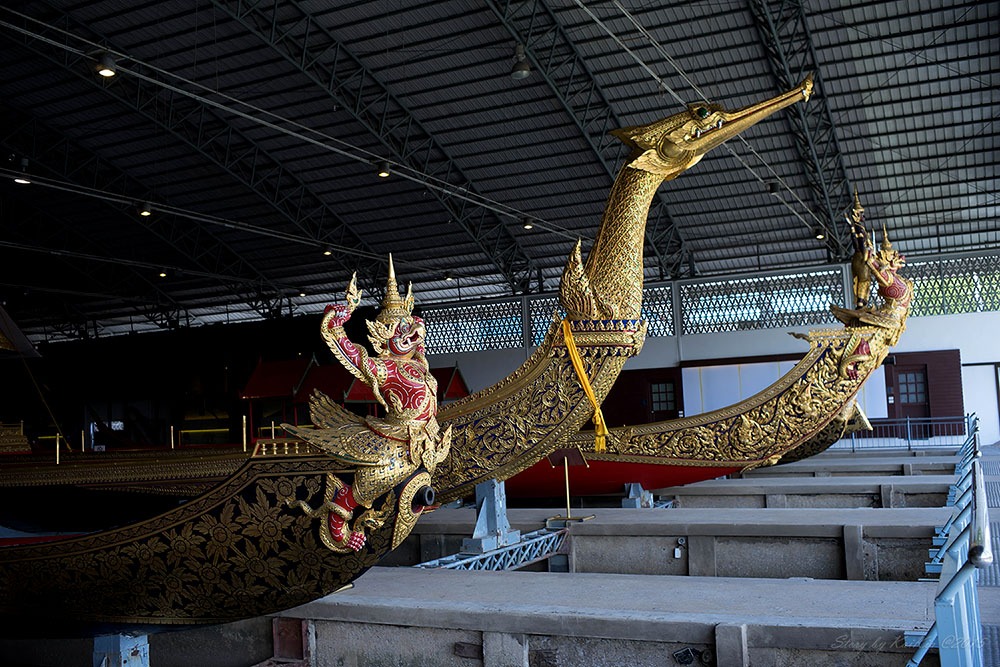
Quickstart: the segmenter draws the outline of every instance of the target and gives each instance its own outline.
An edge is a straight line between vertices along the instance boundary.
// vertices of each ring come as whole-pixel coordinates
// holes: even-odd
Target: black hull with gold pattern
[[[279,611],[322,597],[344,587],[377,562],[392,548],[394,525],[391,521],[370,534],[360,552],[336,553],[321,542],[323,518],[313,519],[299,504],[322,508],[333,471],[327,456],[307,454],[254,457],[227,480],[184,505],[150,519],[113,530],[56,541],[0,548],[0,613],[4,618],[2,633],[16,633],[26,629],[61,635],[142,627],[221,623]],[[402,494],[402,487],[384,496],[374,508],[395,513],[409,508],[386,507]]]

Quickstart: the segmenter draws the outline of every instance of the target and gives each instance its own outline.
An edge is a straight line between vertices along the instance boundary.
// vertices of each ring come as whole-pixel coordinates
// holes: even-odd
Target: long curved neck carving
[[[645,228],[651,201],[665,177],[623,165],[612,187],[605,212],[594,243],[588,256],[584,271],[594,293],[601,296],[603,315],[615,319],[639,319],[641,311],[643,280],[643,252]]]
[[[563,273],[560,289],[560,301],[571,320],[624,320],[640,318],[643,275],[643,242],[647,215],[653,195],[664,180],[672,180],[699,162],[707,152],[777,111],[808,97],[812,90],[812,79],[808,76],[798,87],[770,99],[730,112],[715,104],[694,105],[686,111],[647,125],[623,128],[612,133],[634,150],[613,184],[604,216],[585,266],[581,266],[579,243],[575,248]]]
[[[799,88],[761,103],[729,113],[715,105],[698,106],[649,125],[624,128],[613,133],[634,150],[613,184],[602,221],[585,265],[578,242],[563,272],[559,295],[595,396],[602,401],[630,356],[640,353],[647,328],[641,320],[644,236],[648,211],[655,192],[663,181],[673,179],[692,166],[709,150],[777,110],[808,96],[812,81],[807,79]],[[555,318],[544,341],[520,368],[493,386],[441,408],[437,417],[443,427],[453,427],[451,454],[437,469],[435,482],[442,503],[469,493],[475,484],[490,478],[506,479],[560,448],[594,413],[569,356],[559,320]]]

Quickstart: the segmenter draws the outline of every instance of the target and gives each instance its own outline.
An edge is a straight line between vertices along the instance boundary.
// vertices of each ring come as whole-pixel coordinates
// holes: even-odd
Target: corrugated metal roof
[[[315,310],[341,293],[352,269],[370,267],[392,251],[401,280],[412,280],[419,295],[439,300],[487,298],[511,292],[514,278],[552,289],[575,239],[591,240],[622,153],[600,148],[605,118],[625,126],[650,122],[706,97],[734,108],[780,91],[770,53],[785,51],[791,72],[813,57],[826,116],[809,116],[809,123],[830,124],[818,161],[861,194],[870,223],[888,226],[899,249],[913,258],[1000,248],[995,177],[998,3],[960,2],[934,8],[915,0],[806,3],[804,16],[788,15],[790,4],[766,0],[671,3],[488,2],[331,3],[291,1],[248,6],[222,0],[183,4],[118,0],[31,1],[0,10],[0,138],[10,161],[0,187],[4,257],[0,296],[22,329],[37,337],[236,320]],[[743,273],[829,263],[839,251],[815,239],[811,227],[822,222],[843,233],[842,210],[824,211],[818,203],[788,114],[761,123],[661,189],[657,199],[678,231],[681,253],[668,258],[675,276]],[[92,70],[102,48],[119,54],[120,76],[102,81]],[[753,17],[755,5],[780,16],[781,44],[770,40]],[[520,81],[509,77],[516,43],[521,40],[534,72]],[[8,181],[24,156],[38,181],[27,188]],[[661,276],[657,249],[647,249],[647,277]],[[382,158],[393,164],[390,178],[377,178],[373,164]],[[149,220],[135,215],[143,200],[159,208]],[[520,227],[525,215],[537,223],[529,232]],[[765,183],[781,180],[776,197]]]

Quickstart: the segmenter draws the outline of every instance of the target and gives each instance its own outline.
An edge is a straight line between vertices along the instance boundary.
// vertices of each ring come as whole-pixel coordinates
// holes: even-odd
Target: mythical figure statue
[[[854,252],[851,263],[853,293],[855,297],[855,308],[859,309],[868,306],[871,288],[871,271],[869,267],[869,252],[870,244],[864,225],[864,209],[861,205],[856,189],[855,192],[855,202],[852,212],[852,218],[850,222]]]
[[[354,469],[353,484],[331,475],[332,486],[326,503],[316,511],[305,508],[311,515],[323,510],[329,511],[328,524],[322,534],[327,546],[338,551],[361,550],[366,538],[365,531],[379,528],[389,516],[370,511],[376,499],[408,481],[400,495],[400,510],[393,547],[408,533],[423,507],[434,502],[430,480],[437,466],[449,453],[452,429],[440,431],[437,420],[437,384],[428,367],[424,352],[425,327],[422,319],[412,315],[414,302],[410,286],[405,297],[400,297],[390,255],[388,281],[382,307],[375,321],[367,321],[369,339],[378,355],[375,359],[349,339],[343,327],[362,298],[353,277],[346,291],[347,305],[328,305],[321,327],[323,336],[334,355],[346,369],[371,387],[375,396],[386,411],[386,416],[362,418],[345,410],[320,393],[309,400],[314,429],[282,426]],[[350,523],[359,505],[367,511]]]
[[[831,310],[837,318],[849,326],[859,326],[870,325],[885,328],[892,332],[887,341],[888,346],[895,345],[904,330],[913,295],[913,286],[911,281],[899,275],[898,271],[905,265],[905,257],[893,248],[883,224],[881,245],[877,251],[861,225],[860,204],[856,197],[855,214],[858,224],[851,227],[855,235],[862,234],[863,245],[851,261],[855,282],[855,295],[858,305],[854,310],[833,306]],[[864,279],[877,281],[877,294],[882,298],[882,305],[877,308],[867,303],[867,293],[870,288],[864,286]]]

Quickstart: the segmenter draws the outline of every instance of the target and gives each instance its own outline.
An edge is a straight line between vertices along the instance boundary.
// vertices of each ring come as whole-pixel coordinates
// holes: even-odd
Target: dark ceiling
[[[740,0],[685,2],[549,0],[348,2],[191,0],[28,1],[0,8],[0,141],[7,157],[0,172],[0,294],[8,312],[33,340],[54,340],[312,312],[339,295],[355,269],[367,293],[384,283],[385,256],[392,252],[400,281],[412,280],[417,299],[425,303],[553,290],[575,239],[592,240],[609,187],[625,154],[608,130],[657,120],[704,98],[737,108],[793,87],[807,72],[816,72],[817,88],[811,101],[776,115],[711,154],[684,176],[663,186],[651,209],[646,252],[646,280],[741,274],[842,262],[851,252],[843,218],[857,187],[871,223],[887,226],[897,247],[912,258],[998,251],[1000,247],[995,160],[1000,3],[971,0],[932,10],[921,0],[867,2]],[[510,77],[519,42],[532,72],[525,78]],[[102,78],[94,68],[105,52],[116,60],[117,76]],[[11,178],[26,165],[31,185],[15,185]],[[382,159],[391,167],[387,179],[375,175]],[[147,201],[153,215],[137,215]]]

